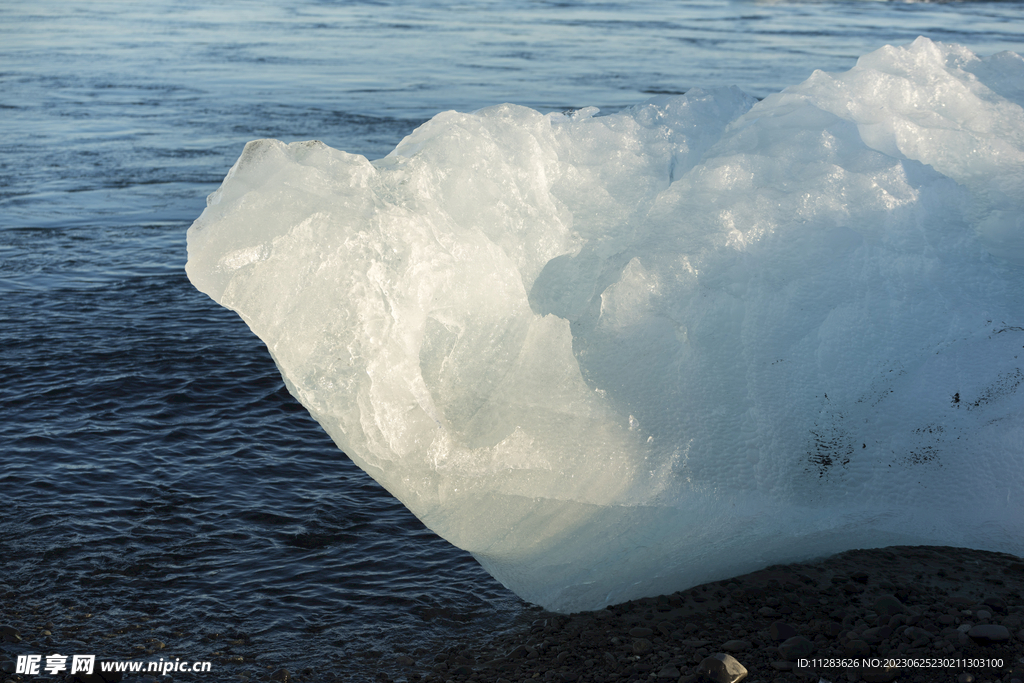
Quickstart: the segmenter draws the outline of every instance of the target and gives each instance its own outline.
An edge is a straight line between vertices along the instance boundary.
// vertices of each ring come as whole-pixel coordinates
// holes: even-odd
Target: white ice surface
[[[549,116],[513,104],[437,115],[376,162],[314,142],[252,141],[188,233],[188,275],[196,287],[241,316],[268,347],[290,389],[346,453],[440,535],[470,552],[500,581],[528,600],[562,612],[587,609],[844,549],[899,544],[941,544],[1024,553],[1024,60],[1008,52],[981,60],[964,48],[920,39],[907,46],[881,48],[841,75],[816,72],[804,83],[757,102],[733,88],[656,98],[622,113],[596,117],[594,108]]]

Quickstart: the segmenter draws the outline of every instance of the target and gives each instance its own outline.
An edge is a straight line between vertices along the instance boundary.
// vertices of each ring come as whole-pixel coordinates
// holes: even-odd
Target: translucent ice
[[[437,115],[377,162],[314,143],[251,142],[188,234],[188,274],[195,286],[241,316],[268,347],[290,389],[346,453],[440,535],[470,552],[499,580],[528,600],[562,611],[588,609],[789,561],[855,548],[900,544],[942,544],[1024,553],[1024,60],[1009,52],[981,60],[964,48],[921,40],[867,54],[846,74],[815,73],[804,83],[757,102],[736,90],[692,91],[683,97],[657,98],[618,114],[597,117],[595,108],[550,115],[511,105]]]

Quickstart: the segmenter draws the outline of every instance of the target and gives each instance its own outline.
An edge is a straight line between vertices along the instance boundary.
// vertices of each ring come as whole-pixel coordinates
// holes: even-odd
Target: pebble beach
[[[375,681],[399,683],[529,683],[535,681],[690,683],[885,681],[979,683],[1019,683],[1024,681],[1024,560],[1011,555],[959,548],[907,546],[851,551],[813,562],[782,565],[666,595],[633,601],[594,612],[563,615],[528,609],[512,630],[381,657],[367,652],[358,675],[338,674],[336,668],[291,670],[286,662],[268,662],[259,651],[259,640],[243,633],[207,635],[203,651],[190,654],[211,660],[213,671],[203,674],[83,676],[32,676],[15,673],[17,654],[43,654],[93,648],[151,661],[165,650],[171,659],[177,634],[162,632],[157,619],[100,634],[89,627],[90,614],[69,615],[59,622],[17,603],[17,595],[3,589],[0,660],[6,683],[135,681],[150,683],[178,680],[233,681]]]
[[[541,615],[524,631],[496,640],[480,651],[451,649],[403,659],[404,670],[391,680],[520,682],[535,681],[662,681],[684,683],[706,680],[718,683],[804,681],[1014,682],[1024,679],[1024,561],[1011,555],[948,547],[893,547],[884,549],[848,551],[820,561],[778,566],[675,593],[568,616]]]

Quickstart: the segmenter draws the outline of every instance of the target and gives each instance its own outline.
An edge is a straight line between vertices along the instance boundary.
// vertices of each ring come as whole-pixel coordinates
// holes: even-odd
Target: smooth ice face
[[[188,233],[188,275],[196,287],[240,314],[270,350],[289,388],[346,453],[440,535],[471,552],[499,580],[528,600],[558,611],[582,610],[849,548],[905,544],[942,544],[1024,553],[1024,60],[1007,52],[982,61],[965,49],[919,39],[906,47],[880,49],[843,74],[816,72],[804,83],[758,102],[733,89],[657,98],[610,117],[585,108],[567,117],[505,104],[472,113],[442,112],[375,163],[313,142],[252,141]]]

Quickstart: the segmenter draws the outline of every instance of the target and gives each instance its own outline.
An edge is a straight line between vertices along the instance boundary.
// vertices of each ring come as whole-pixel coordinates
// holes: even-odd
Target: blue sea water
[[[0,620],[30,621],[23,610],[81,624],[77,638],[111,657],[127,657],[135,645],[125,625],[153,622],[174,656],[213,660],[239,640],[255,671],[278,664],[366,681],[398,653],[513,626],[531,612],[466,555],[435,536],[344,456],[286,391],[266,350],[240,319],[197,292],[184,276],[185,232],[249,139],[321,140],[334,147],[377,159],[424,120],[445,109],[472,110],[507,100],[548,112],[594,105],[609,113],[661,93],[682,93],[695,86],[736,85],[759,97],[804,80],[815,69],[840,72],[880,45],[908,43],[918,35],[963,44],[981,55],[1024,50],[1024,3],[768,2],[713,0],[693,2],[340,2],[249,0],[228,5],[168,0],[147,3],[38,1],[0,3],[0,476]]]

